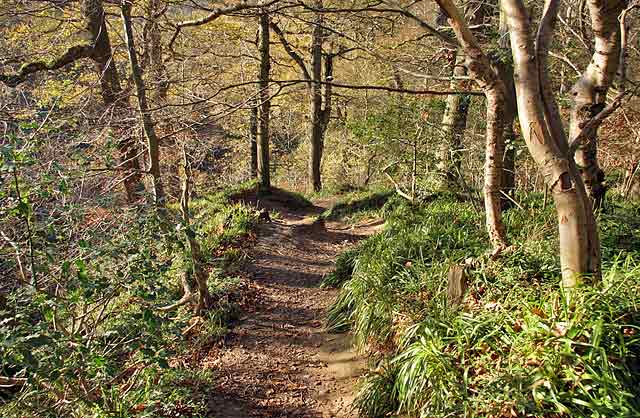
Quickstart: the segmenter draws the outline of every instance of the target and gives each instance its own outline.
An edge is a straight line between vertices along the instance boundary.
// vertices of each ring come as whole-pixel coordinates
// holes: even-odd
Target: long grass
[[[515,250],[496,262],[486,256],[487,246],[481,215],[466,203],[441,200],[420,206],[395,202],[386,214],[387,226],[383,232],[367,240],[356,251],[351,277],[343,283],[341,293],[329,313],[328,324],[336,329],[351,329],[360,348],[375,354],[371,372],[363,381],[356,406],[364,417],[380,417],[395,413],[418,417],[499,417],[522,416],[547,417],[640,417],[640,255],[637,242],[631,238],[637,235],[639,223],[636,208],[619,205],[600,215],[605,271],[603,282],[580,289],[573,305],[567,306],[559,285],[556,227],[551,207],[542,208],[539,195],[522,198],[522,208],[509,211],[505,217]],[[475,260],[469,270],[469,287],[461,307],[449,306],[446,295],[448,268],[468,258]]]

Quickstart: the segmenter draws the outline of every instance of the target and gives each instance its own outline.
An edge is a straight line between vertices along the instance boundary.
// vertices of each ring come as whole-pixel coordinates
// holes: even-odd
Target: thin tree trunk
[[[502,219],[502,204],[501,191],[503,184],[504,126],[503,118],[505,105],[504,92],[504,87],[502,83],[497,83],[495,87],[486,90],[486,110],[487,122],[485,143],[484,196],[487,229],[496,255],[506,247],[507,243],[505,228]]]
[[[505,88],[502,81],[492,68],[488,58],[483,52],[475,37],[469,29],[459,11],[451,0],[435,0],[445,12],[460,44],[467,58],[467,68],[470,75],[485,93],[487,102],[487,116],[484,185],[484,195],[486,215],[486,227],[494,249],[494,255],[499,254],[507,245],[506,235],[501,213],[500,192],[502,173],[502,160],[504,147],[503,128],[503,120]]]
[[[260,17],[260,34],[259,43],[260,65],[259,92],[260,106],[258,115],[259,119],[257,131],[257,169],[260,185],[263,188],[267,189],[271,187],[270,180],[269,139],[270,109],[269,84],[270,70],[270,37],[269,26],[270,18],[267,11],[264,9]]]
[[[198,291],[198,297],[195,312],[197,316],[204,310],[210,307],[212,303],[212,298],[208,288],[207,278],[207,274],[204,269],[203,265],[201,248],[190,225],[189,203],[191,183],[191,168],[185,148],[183,146],[183,164],[184,174],[181,201],[181,213],[183,218],[184,228],[186,234],[188,247],[191,257],[192,269]],[[185,289],[185,295],[191,290],[187,279],[183,279],[183,286]]]
[[[323,30],[322,26],[323,22],[323,18],[322,14],[318,12],[314,16],[311,45],[311,71],[312,83],[310,89],[311,96],[310,119],[310,145],[309,168],[309,175],[311,186],[313,191],[320,191],[322,187],[321,176],[321,165],[323,150],[322,102],[322,86],[320,82],[322,77],[322,64]],[[314,6],[320,10],[323,6],[322,0],[316,0]]]
[[[257,148],[258,126],[258,107],[256,103],[255,105],[251,107],[249,117],[249,131],[250,153],[250,174],[251,178],[257,178],[258,170],[258,152]]]
[[[590,63],[581,77],[574,85],[572,89],[573,103],[570,126],[570,139],[575,139],[580,133],[585,123],[599,113],[606,105],[607,93],[618,69],[621,43],[618,17],[625,8],[626,0],[588,0],[587,3],[591,17],[593,31],[595,38],[595,49]],[[575,160],[580,170],[587,192],[596,208],[600,207],[605,197],[606,189],[604,184],[605,176],[598,163],[598,125],[591,130],[575,154]]]
[[[568,154],[567,142],[560,121],[555,102],[550,92],[549,83],[541,83],[547,76],[546,62],[540,61],[553,31],[557,2],[553,0],[547,0],[545,7],[545,14],[538,37],[538,53],[536,53],[530,31],[530,20],[522,0],[502,0],[511,40],[514,63],[519,118],[525,140],[533,158],[539,167],[554,198],[558,218],[562,275],[562,287],[569,289],[574,288],[579,282],[581,275],[589,274],[600,275],[599,245],[595,228],[595,221],[590,222],[591,208],[585,205],[586,197],[582,180],[572,165],[573,161]]]
[[[149,163],[149,170],[152,177],[153,193],[154,203],[159,206],[164,206],[165,197],[160,173],[159,152],[159,146],[154,124],[149,109],[146,97],[145,87],[136,53],[131,17],[131,5],[130,0],[122,0],[121,7],[121,12],[124,28],[126,44],[134,83],[136,88],[138,108],[142,119],[143,129],[147,139]]]
[[[118,72],[113,59],[112,50],[105,19],[105,13],[101,0],[84,0],[82,4],[82,10],[86,23],[87,30],[91,35],[93,46],[92,58],[98,75],[103,101],[106,106],[113,106],[116,114],[114,119],[118,120],[127,110],[127,106],[124,100]],[[123,135],[124,129],[118,127],[118,133],[123,136],[118,140],[118,151],[120,155],[120,165],[124,170],[124,178],[123,182],[129,203],[136,202],[144,191],[137,149],[134,138],[127,134]]]
[[[515,147],[516,136],[514,128],[515,119],[517,115],[517,108],[513,66],[512,60],[503,58],[495,62],[496,69],[505,86],[505,107],[503,116],[504,124],[504,137],[505,149],[503,155],[503,170],[501,190],[501,198],[503,211],[512,207],[515,200],[515,176],[516,172],[515,162],[516,158]],[[511,54],[506,18],[501,7],[500,12],[500,26],[499,31],[500,35],[499,44],[502,54],[509,55]]]

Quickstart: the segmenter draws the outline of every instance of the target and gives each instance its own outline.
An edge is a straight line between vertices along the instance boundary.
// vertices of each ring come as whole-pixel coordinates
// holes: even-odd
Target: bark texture
[[[257,178],[258,168],[258,156],[257,145],[258,123],[258,106],[259,105],[255,104],[251,107],[249,115],[249,135],[250,157],[250,178]]]
[[[598,114],[605,106],[608,91],[616,75],[620,59],[621,42],[618,18],[626,6],[627,0],[587,0],[587,4],[592,22],[592,28],[595,38],[595,48],[590,63],[580,78],[572,87],[573,105],[571,114],[570,133],[570,139],[574,139],[579,135],[585,123]],[[598,124],[591,129],[575,153],[575,160],[580,170],[586,189],[596,208],[600,207],[606,193],[605,176],[598,163]]]
[[[320,82],[322,78],[322,55],[324,31],[322,27],[323,21],[323,17],[321,13],[316,13],[314,17],[313,24],[311,46],[311,76],[313,81],[310,88],[311,97],[310,116],[310,145],[309,168],[309,175],[311,186],[314,191],[320,191],[322,187],[321,176],[321,165],[324,142],[324,130],[322,124],[322,85]],[[322,0],[316,0],[314,4],[319,9],[323,8]]]
[[[506,20],[502,7],[500,11],[499,43],[499,53],[494,61],[494,65],[497,72],[505,85],[505,108],[503,117],[504,121],[504,137],[505,149],[503,155],[503,169],[501,191],[502,208],[505,210],[513,206],[515,200],[516,160],[515,144],[517,139],[515,132],[514,125],[517,114],[516,92],[515,88],[513,64],[509,39],[508,28],[506,24]]]
[[[160,0],[148,0],[145,8],[146,18],[143,30],[143,36],[145,44],[144,61],[143,69],[148,75],[146,79],[147,84],[151,86],[153,91],[152,100],[156,102],[156,106],[160,106],[166,102],[167,95],[169,87],[169,81],[163,57],[163,48],[161,36],[161,29],[159,23],[160,15],[163,13]]]
[[[558,2],[553,0],[546,0],[545,12],[538,36],[538,51],[536,51],[530,31],[530,19],[522,0],[502,0],[511,40],[515,74],[515,87],[517,92],[518,114],[525,141],[532,156],[539,167],[554,198],[558,219],[560,242],[560,254],[562,273],[562,285],[566,288],[574,288],[578,283],[581,275],[588,274],[600,275],[599,245],[595,223],[589,221],[592,214],[584,189],[584,185],[568,153],[567,143],[553,96],[549,90],[549,84],[544,82],[547,75],[546,62],[541,61],[553,31]]]

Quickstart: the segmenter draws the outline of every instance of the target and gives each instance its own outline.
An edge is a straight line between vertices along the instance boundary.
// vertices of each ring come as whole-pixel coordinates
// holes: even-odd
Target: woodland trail
[[[289,210],[277,202],[258,202],[259,207],[279,211],[280,217],[259,226],[257,243],[252,250],[252,257],[242,268],[254,293],[254,301],[235,325],[225,339],[224,346],[210,359],[217,376],[215,390],[210,394],[209,409],[213,416],[219,418],[254,417],[354,417],[350,406],[354,395],[354,386],[365,365],[352,348],[347,334],[329,334],[324,329],[325,312],[336,297],[338,291],[318,288],[323,276],[331,271],[337,255],[364,237],[373,233],[380,226],[380,222],[370,222],[352,227],[332,222],[314,222],[316,216],[332,202],[326,201],[317,202],[313,208],[296,211]]]

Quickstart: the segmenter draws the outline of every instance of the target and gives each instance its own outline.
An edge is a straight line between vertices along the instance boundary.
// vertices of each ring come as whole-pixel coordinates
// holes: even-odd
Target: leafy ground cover
[[[516,416],[539,417],[631,417],[640,415],[640,273],[639,208],[614,203],[600,216],[605,270],[602,282],[582,287],[569,305],[559,287],[559,261],[556,256],[557,238],[552,207],[542,208],[543,196],[531,195],[521,198],[521,208],[509,209],[505,219],[514,250],[498,260],[490,260],[482,215],[469,203],[443,198],[416,206],[393,197],[382,210],[386,221],[385,229],[338,258],[336,272],[325,280],[327,286],[341,286],[341,291],[328,316],[328,325],[337,330],[352,329],[356,344],[371,355],[370,373],[363,379],[356,405],[363,417],[379,417],[395,414],[425,417],[509,417]],[[470,283],[461,306],[452,306],[447,299],[447,273],[453,264],[466,264]]]
[[[0,415],[4,417],[38,416],[129,417],[177,417],[202,416],[206,411],[207,392],[215,377],[210,372],[189,367],[189,357],[220,340],[237,311],[243,280],[234,277],[234,266],[246,253],[238,241],[250,242],[259,216],[253,207],[230,200],[231,191],[202,195],[192,201],[192,226],[201,245],[216,306],[202,317],[194,317],[188,306],[166,311],[161,310],[182,297],[181,277],[190,272],[191,267],[185,244],[184,231],[180,231],[177,207],[161,217],[148,211],[119,209],[115,212],[103,208],[85,216],[91,227],[68,258],[58,259],[51,257],[47,266],[48,280],[36,291],[26,286],[11,292],[0,303],[0,375],[21,383],[0,391]]]

